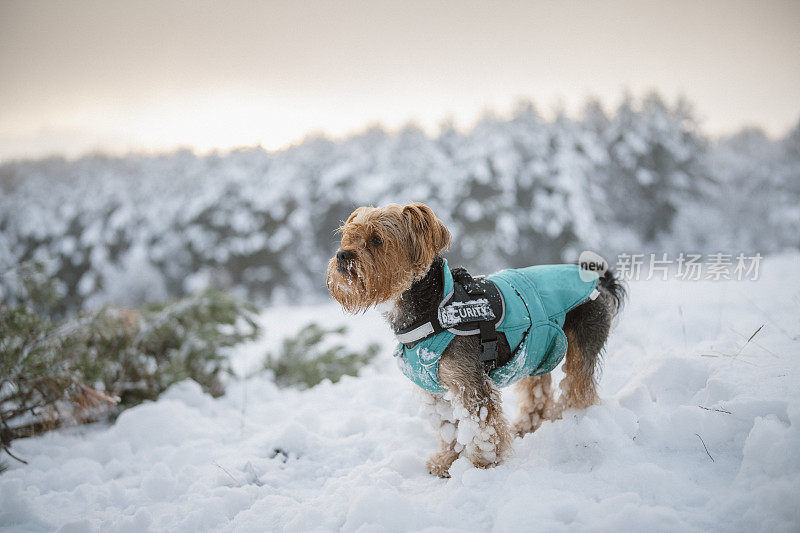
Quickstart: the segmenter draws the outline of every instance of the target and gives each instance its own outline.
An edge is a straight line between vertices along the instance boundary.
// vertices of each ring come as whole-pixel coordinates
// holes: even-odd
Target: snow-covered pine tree
[[[683,99],[670,108],[656,93],[651,93],[643,101],[639,110],[629,95],[621,103],[607,133],[606,142],[610,162],[605,177],[608,181],[604,188],[607,194],[606,200],[613,213],[614,221],[625,228],[633,228],[640,236],[642,243],[652,243],[659,237],[669,233],[680,204],[689,199],[691,194],[699,190],[697,182],[704,179],[701,165],[706,142],[699,134],[689,106]]]
[[[682,209],[676,230],[678,238],[696,242],[701,246],[732,250],[736,252],[761,252],[778,251],[788,246],[800,246],[800,207],[800,145],[800,125],[794,131],[779,141],[772,140],[761,129],[749,128],[715,142],[705,159],[705,166],[714,183],[705,187],[701,200],[687,203]],[[714,220],[718,230],[711,236],[705,227],[709,220]],[[754,231],[754,221],[758,221],[758,231]]]
[[[738,155],[720,143],[707,160],[708,148],[684,102],[669,105],[653,94],[640,103],[629,98],[607,115],[597,103],[589,104],[582,118],[542,119],[530,103],[522,102],[509,118],[487,117],[465,133],[447,124],[434,139],[412,126],[390,133],[377,128],[337,141],[313,136],[297,146],[271,154],[258,147],[199,156],[185,150],[163,155],[88,156],[72,161],[56,158],[0,164],[0,270],[32,260],[45,261],[50,272],[67,282],[62,312],[68,314],[110,303],[135,306],[161,295],[179,298],[207,286],[233,290],[257,302],[322,298],[325,266],[336,245],[335,227],[358,205],[416,200],[428,202],[454,232],[451,260],[482,272],[505,266],[571,260],[579,247],[612,251],[675,246],[697,249],[707,242],[758,242],[764,251],[797,245],[796,182],[800,163],[792,150],[799,133],[767,147],[775,156],[747,150]],[[701,223],[703,210],[720,210],[721,221],[733,211],[724,196],[738,192],[717,190],[704,177],[712,174],[722,183],[739,168],[753,167],[734,202],[747,202],[730,227]],[[765,219],[768,223],[768,236],[754,228]],[[0,297],[9,290],[0,276]]]

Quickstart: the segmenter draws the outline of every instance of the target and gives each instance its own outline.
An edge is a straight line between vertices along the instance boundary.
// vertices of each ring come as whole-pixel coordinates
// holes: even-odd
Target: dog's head
[[[448,248],[450,241],[450,232],[429,207],[421,203],[414,203],[404,206],[390,204],[384,207],[358,207],[339,229],[342,235],[341,246],[329,263],[327,274],[327,284],[330,294],[349,312],[355,313],[386,301],[395,299],[411,286],[413,281],[425,275],[437,255]]]

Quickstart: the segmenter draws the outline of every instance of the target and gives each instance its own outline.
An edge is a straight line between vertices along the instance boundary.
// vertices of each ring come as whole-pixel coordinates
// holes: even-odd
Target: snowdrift
[[[631,300],[610,340],[601,389],[603,403],[583,412],[574,412],[515,442],[515,456],[495,470],[476,470],[462,458],[453,465],[451,480],[436,479],[425,472],[424,459],[437,449],[433,433],[418,416],[412,386],[399,372],[391,358],[392,339],[377,315],[346,317],[333,306],[273,309],[262,316],[268,335],[234,355],[239,370],[255,366],[265,348],[309,321],[349,325],[353,346],[378,341],[384,348],[377,362],[355,377],[303,391],[277,389],[267,378],[233,381],[224,397],[214,400],[189,381],[174,386],[159,399],[124,412],[114,424],[75,428],[15,442],[15,452],[31,464],[14,464],[0,478],[0,528],[11,531],[422,531],[797,531],[800,526],[800,329],[798,325],[800,255],[786,255],[765,260],[760,281],[718,282],[643,281],[630,283]],[[506,416],[514,416],[513,393],[505,390]]]

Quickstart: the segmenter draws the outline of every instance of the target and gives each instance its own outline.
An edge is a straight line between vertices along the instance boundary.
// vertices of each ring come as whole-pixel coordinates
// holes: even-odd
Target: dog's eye
[[[375,235],[374,235],[370,237],[369,242],[371,245],[375,246],[379,246],[381,245],[383,241],[382,240],[379,236]]]

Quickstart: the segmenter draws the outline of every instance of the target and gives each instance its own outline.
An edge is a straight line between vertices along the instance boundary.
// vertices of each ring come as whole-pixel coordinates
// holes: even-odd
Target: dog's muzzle
[[[346,250],[339,250],[336,254],[337,265],[337,269],[340,273],[345,274],[352,274],[352,262],[355,258],[355,254],[353,252]]]

